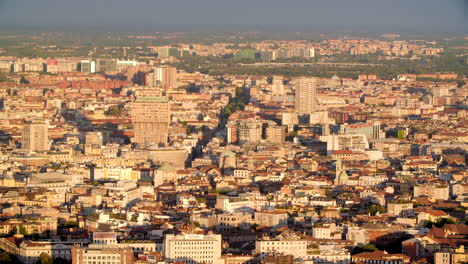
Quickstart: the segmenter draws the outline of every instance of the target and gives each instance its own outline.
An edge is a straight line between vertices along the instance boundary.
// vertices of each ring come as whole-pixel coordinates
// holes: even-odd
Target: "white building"
[[[303,239],[291,230],[287,230],[282,233],[274,238],[266,237],[256,240],[255,251],[260,254],[261,259],[262,258],[268,255],[279,254],[288,255],[292,255],[296,259],[303,260],[307,259],[307,248],[308,240]]]
[[[27,187],[36,187],[50,189],[62,194],[68,191],[73,187],[78,184],[82,184],[84,176],[83,174],[73,173],[67,174],[69,173],[55,172],[48,172],[46,173],[33,173],[27,180]]]
[[[333,151],[340,150],[352,150],[363,151],[369,148],[369,144],[366,135],[362,134],[357,134],[355,135],[336,135],[320,136],[320,140],[327,143],[327,154],[331,154]]]
[[[216,203],[216,208],[226,212],[252,212],[255,210],[261,210],[269,208],[269,202],[265,196],[252,194],[242,194],[238,197],[218,196]]]
[[[331,224],[315,224],[312,228],[312,237],[319,239],[341,239],[342,235],[342,228],[335,225],[337,224],[333,223]]]
[[[92,181],[126,181],[128,180],[133,181],[137,181],[139,176],[139,173],[131,168],[121,167],[93,167],[95,168],[91,168],[90,175],[91,173],[90,177]]]
[[[186,234],[177,235],[167,234],[164,239],[163,248],[163,255],[167,261],[180,261],[189,264],[201,263],[212,264],[222,264],[223,262],[221,256],[221,241],[222,243],[221,235],[214,234],[210,235]]]
[[[300,115],[310,115],[316,111],[316,78],[311,78],[301,77],[294,79],[295,97],[295,108],[296,112]]]

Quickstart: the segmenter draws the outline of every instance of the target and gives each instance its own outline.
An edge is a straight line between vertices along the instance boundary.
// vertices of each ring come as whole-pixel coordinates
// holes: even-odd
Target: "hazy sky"
[[[203,30],[217,29],[238,30],[265,30],[314,31],[348,31],[371,32],[394,31],[405,32],[468,33],[468,0],[0,0],[0,27],[4,29],[11,27],[41,28],[53,30],[57,28],[74,29],[138,31]]]

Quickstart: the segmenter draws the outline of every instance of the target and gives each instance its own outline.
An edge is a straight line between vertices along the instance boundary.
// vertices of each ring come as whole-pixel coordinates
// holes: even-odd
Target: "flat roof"
[[[134,101],[137,102],[159,102],[163,103],[168,102],[167,98],[165,97],[149,96],[145,96],[147,97],[139,97]]]

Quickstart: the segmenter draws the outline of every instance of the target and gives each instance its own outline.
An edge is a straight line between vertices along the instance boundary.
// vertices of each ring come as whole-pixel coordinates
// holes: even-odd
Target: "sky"
[[[70,30],[75,29],[86,30],[131,31],[197,31],[228,30],[251,31],[261,30],[278,31],[345,32],[398,32],[441,33],[468,33],[468,0],[0,0],[0,30],[15,28],[55,30],[59,29]]]

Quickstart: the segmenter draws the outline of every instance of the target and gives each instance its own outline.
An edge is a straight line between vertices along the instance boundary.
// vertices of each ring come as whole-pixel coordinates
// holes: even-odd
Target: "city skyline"
[[[468,264],[468,60],[467,1],[404,0],[307,0],[169,1],[147,0],[40,0],[0,0],[0,264],[401,264]]]

